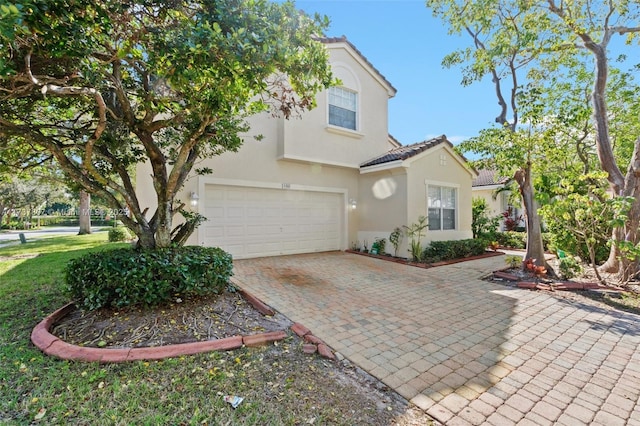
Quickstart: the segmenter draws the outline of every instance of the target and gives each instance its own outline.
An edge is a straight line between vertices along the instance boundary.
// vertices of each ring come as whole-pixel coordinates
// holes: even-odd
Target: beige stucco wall
[[[492,186],[487,188],[486,187],[474,188],[472,192],[473,198],[481,198],[485,200],[489,207],[491,215],[497,215],[501,213],[504,209],[503,203],[504,203],[502,195],[494,196],[495,190]]]
[[[326,164],[277,160],[279,119],[272,119],[266,115],[254,118],[251,132],[237,153],[228,152],[214,158],[205,160],[197,164],[197,168],[208,167],[214,171],[211,175],[202,176],[192,175],[187,181],[178,198],[188,203],[190,193],[194,191],[202,197],[205,183],[218,183],[257,186],[283,187],[283,185],[301,189],[327,189],[331,191],[344,191],[345,211],[347,215],[346,234],[346,242],[356,238],[358,219],[356,212],[351,212],[347,205],[350,198],[356,198],[358,193],[358,169],[331,166]],[[154,211],[156,205],[151,188],[151,180],[143,178],[150,175],[149,165],[143,165],[138,168],[138,191],[144,199],[145,205],[150,206],[150,212]],[[187,243],[198,244],[198,230]],[[255,134],[262,134],[264,139],[258,142],[251,136]],[[150,193],[151,197],[145,195]]]
[[[356,167],[363,162],[388,150],[388,110],[389,88],[381,84],[367,68],[363,67],[352,53],[350,48],[343,47],[339,44],[328,46],[333,75],[342,81],[342,86],[357,93],[357,131],[342,129],[328,124],[328,91],[321,92],[316,96],[317,107],[298,118],[283,122],[281,145],[279,152],[280,157]]]
[[[365,238],[369,243],[369,249],[376,237],[388,238],[393,229],[398,226],[402,228],[416,222],[421,215],[427,216],[427,184],[455,187],[457,191],[457,214],[455,230],[425,231],[426,237],[421,241],[425,247],[432,240],[452,240],[472,238],[471,223],[472,218],[471,207],[471,186],[474,173],[448,145],[442,144],[385,170],[385,166],[375,166],[361,174],[360,180],[358,212],[360,219],[360,227],[358,233],[358,239],[362,245]],[[398,250],[398,256],[409,257],[408,251],[410,239],[405,235]],[[393,247],[387,243],[386,251],[393,254]]]
[[[495,186],[491,186],[487,187],[481,187],[473,188],[472,195],[473,198],[481,198],[485,200],[488,204],[491,216],[496,216],[501,214],[505,209],[504,193],[499,194],[495,195]]]
[[[427,184],[442,186],[451,186],[457,188],[457,217],[455,230],[426,230],[425,246],[429,241],[454,240],[472,238],[471,224],[472,220],[471,187],[473,176],[472,172],[459,161],[451,149],[447,145],[443,144],[426,152],[426,155],[418,155],[408,169],[408,196],[407,223],[415,223],[420,215],[427,215]]]
[[[362,245],[366,239],[369,249],[377,237],[387,239],[386,249],[388,253],[394,254],[394,248],[388,241],[390,233],[397,227],[401,227],[406,224],[407,210],[407,177],[405,168],[398,168],[390,170],[364,174],[360,175],[358,205],[357,210],[359,218],[358,240]],[[405,256],[406,251],[399,248],[398,255]]]

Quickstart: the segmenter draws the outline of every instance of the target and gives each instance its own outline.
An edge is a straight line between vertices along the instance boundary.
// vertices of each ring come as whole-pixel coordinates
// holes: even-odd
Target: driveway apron
[[[504,257],[495,257],[428,269],[423,269],[341,252],[240,260],[235,261],[235,282],[292,320],[300,323],[338,352],[446,425],[468,424],[523,425],[567,424],[640,425],[640,316],[558,298],[545,293],[516,289],[483,281],[481,277],[504,266]]]

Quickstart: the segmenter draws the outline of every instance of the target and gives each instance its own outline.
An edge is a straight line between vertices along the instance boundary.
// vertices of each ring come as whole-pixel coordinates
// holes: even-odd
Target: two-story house
[[[404,147],[388,134],[388,102],[396,93],[396,88],[345,38],[324,38],[333,72],[342,85],[317,94],[317,107],[297,119],[274,118],[266,113],[250,118],[251,132],[238,153],[226,153],[197,165],[212,168],[213,174],[206,176],[194,176],[188,180],[179,197],[183,200],[198,198],[196,210],[208,219],[196,231],[188,242],[207,246],[219,246],[237,258],[243,258],[347,249],[356,241],[372,243],[376,238],[388,238],[394,228],[415,222],[421,214],[430,217],[426,241],[471,238],[471,183],[476,174],[454,150],[444,136]],[[151,195],[148,165],[141,165],[138,170],[138,192],[142,203],[155,208]],[[406,256],[407,238],[397,254]],[[251,136],[259,134],[265,137],[260,142]]]

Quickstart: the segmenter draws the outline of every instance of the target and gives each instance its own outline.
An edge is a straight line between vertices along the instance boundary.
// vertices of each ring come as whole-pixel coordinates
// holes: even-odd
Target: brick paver
[[[416,268],[352,254],[332,252],[326,253],[242,260],[235,261],[235,280],[237,284],[294,321],[304,325],[317,337],[437,419],[447,424],[570,424],[574,422],[604,424],[640,424],[640,319],[637,315],[556,298],[547,293],[511,288],[483,281],[481,277],[505,265],[502,256],[428,269]]]

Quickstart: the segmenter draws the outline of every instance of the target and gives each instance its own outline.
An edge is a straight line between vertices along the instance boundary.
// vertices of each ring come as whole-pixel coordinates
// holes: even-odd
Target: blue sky
[[[472,39],[448,35],[445,26],[432,16],[422,0],[297,0],[297,7],[310,14],[314,12],[329,16],[332,23],[326,35],[334,37],[345,35],[363,54],[396,88],[398,92],[389,102],[389,132],[405,145],[443,134],[454,143],[478,134],[480,129],[491,126],[499,110],[493,88],[488,80],[465,87],[460,84],[461,74],[459,69],[445,69],[440,65],[444,56],[458,48],[467,46]]]

